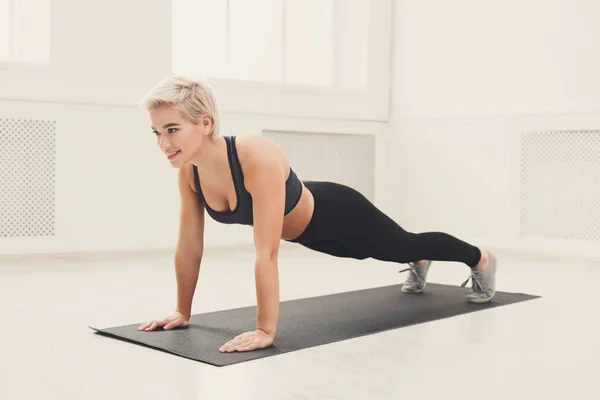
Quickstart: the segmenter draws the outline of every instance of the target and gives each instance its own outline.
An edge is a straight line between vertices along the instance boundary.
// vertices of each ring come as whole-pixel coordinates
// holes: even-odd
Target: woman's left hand
[[[221,352],[232,352],[236,351],[243,352],[268,347],[272,345],[274,338],[261,330],[256,330],[254,331],[242,333],[223,345],[219,350]]]

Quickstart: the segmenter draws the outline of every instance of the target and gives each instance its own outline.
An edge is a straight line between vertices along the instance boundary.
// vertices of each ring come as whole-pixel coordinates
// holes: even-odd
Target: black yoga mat
[[[534,299],[540,297],[524,294],[497,292],[492,302],[485,304],[473,304],[466,302],[465,296],[468,289],[455,286],[428,283],[425,293],[413,295],[401,294],[401,285],[395,285],[281,302],[278,323],[278,332],[272,347],[246,352],[220,353],[218,349],[225,343],[241,333],[255,329],[256,306],[193,315],[187,328],[166,331],[162,329],[150,332],[137,331],[138,324],[101,329],[90,327],[99,334],[131,342],[217,366],[224,366],[275,355],[412,325]]]

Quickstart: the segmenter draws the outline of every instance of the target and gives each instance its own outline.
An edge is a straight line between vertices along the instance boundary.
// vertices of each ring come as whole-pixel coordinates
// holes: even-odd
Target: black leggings
[[[315,203],[313,217],[305,230],[299,237],[287,241],[301,244],[310,249],[335,256],[359,259],[373,258],[378,260],[405,263],[423,260],[433,260],[462,262],[472,268],[480,262],[481,254],[478,248],[445,233],[439,232],[430,232],[417,234],[408,232],[377,208],[359,192],[347,186],[331,182],[304,181],[305,186],[313,195]]]

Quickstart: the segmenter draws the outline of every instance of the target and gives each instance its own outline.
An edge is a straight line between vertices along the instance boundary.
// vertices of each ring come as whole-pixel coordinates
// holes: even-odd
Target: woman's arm
[[[174,260],[177,285],[177,310],[189,318],[192,312],[191,306],[199,275],[200,265],[202,259],[204,243],[204,208],[199,198],[190,186],[191,165],[180,168],[178,182],[180,194],[180,215],[178,240]]]
[[[191,313],[191,306],[199,274],[200,264],[203,252],[204,218],[204,208],[191,187],[189,179],[191,168],[183,167],[178,171],[178,184],[181,198],[179,234],[175,256],[175,269],[177,285],[177,299],[176,312],[169,316],[160,320],[151,321],[139,326],[137,330],[152,331],[159,327],[166,329],[187,326]]]
[[[285,199],[285,175],[281,162],[269,157],[258,157],[248,164],[249,175],[246,186],[253,199],[253,218],[254,238],[256,251],[255,268],[255,280],[257,299],[257,330],[260,330],[275,338],[279,308],[278,253],[283,226]]]
[[[279,309],[279,295],[278,252],[283,228],[285,205],[285,176],[287,161],[282,150],[273,142],[260,137],[249,136],[247,140],[239,140],[236,145],[243,163],[244,183],[253,200],[253,218],[254,238],[256,251],[255,268],[255,280],[257,299],[257,321],[255,330],[242,333],[220,347],[220,352],[249,351],[270,346],[273,342],[276,334]]]

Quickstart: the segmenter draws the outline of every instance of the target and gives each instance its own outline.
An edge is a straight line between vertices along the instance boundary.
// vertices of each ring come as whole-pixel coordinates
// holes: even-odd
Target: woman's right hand
[[[159,327],[163,327],[163,329],[168,330],[174,328],[181,328],[185,327],[189,325],[189,320],[186,316],[179,312],[176,312],[171,315],[161,320],[156,320],[147,322],[139,326],[138,329],[140,331],[152,331]]]

